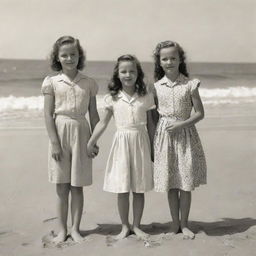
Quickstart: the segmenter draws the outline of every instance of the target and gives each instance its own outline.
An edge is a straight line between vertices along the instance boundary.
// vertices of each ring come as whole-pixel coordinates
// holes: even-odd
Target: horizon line
[[[232,62],[218,61],[220,62],[212,61],[187,61],[187,63],[199,63],[216,64],[256,64],[256,62]],[[50,59],[42,59],[18,58],[1,58],[0,56],[0,61],[4,60],[15,61],[47,61]],[[116,60],[85,60],[85,62],[116,62]],[[153,59],[152,61],[147,61],[147,60],[145,61],[139,61],[142,63],[153,63]]]

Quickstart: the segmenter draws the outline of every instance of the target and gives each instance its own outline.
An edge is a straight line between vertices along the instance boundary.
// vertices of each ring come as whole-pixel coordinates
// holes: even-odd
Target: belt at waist
[[[182,118],[175,116],[170,116],[160,115],[159,118],[163,120],[172,121],[183,121],[186,119]]]
[[[85,116],[81,115],[69,115],[59,114],[55,114],[55,120],[56,118],[61,119],[67,119],[82,120],[86,120]]]
[[[145,132],[146,128],[146,124],[130,124],[128,125],[122,125],[124,126],[117,125],[116,128],[117,126],[117,131],[128,131],[126,130],[133,131],[137,131],[144,130]]]

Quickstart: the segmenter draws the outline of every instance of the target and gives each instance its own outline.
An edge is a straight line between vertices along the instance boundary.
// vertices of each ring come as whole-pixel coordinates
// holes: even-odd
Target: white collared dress
[[[53,183],[69,183],[73,186],[87,186],[92,184],[92,161],[87,154],[87,143],[90,137],[90,127],[85,117],[88,110],[89,102],[91,97],[96,95],[98,87],[95,81],[80,72],[77,75],[72,82],[65,74],[61,73],[55,76],[45,78],[43,82],[41,91],[44,95],[47,94],[54,96],[55,100],[54,112],[57,134],[60,141],[63,153],[63,156],[60,161],[56,161],[52,156],[51,142],[49,145],[48,168],[48,173],[49,181]]]
[[[173,133],[166,131],[167,126],[176,121],[182,121],[187,119],[190,117],[193,105],[191,95],[193,91],[200,85],[200,81],[197,79],[190,80],[181,74],[173,84],[166,76],[165,76],[154,84],[155,93],[158,100],[158,110],[160,117],[157,126],[154,141],[154,189],[158,192],[166,192],[172,189],[180,189],[186,191],[191,191],[201,184],[206,184],[206,164],[205,157],[201,142],[198,134],[195,125],[190,126]]]
[[[114,98],[109,94],[104,97],[105,108],[112,111],[117,130],[114,137],[106,167],[103,190],[115,193],[123,193],[130,192],[143,193],[153,189],[153,172],[151,159],[150,142],[146,126],[147,122],[147,111],[155,108],[154,99],[152,93],[139,97],[136,93],[130,100],[124,92],[120,91],[116,97]]]

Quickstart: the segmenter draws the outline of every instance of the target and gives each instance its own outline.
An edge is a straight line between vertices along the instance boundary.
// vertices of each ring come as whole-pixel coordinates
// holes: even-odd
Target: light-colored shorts
[[[55,122],[58,136],[61,144],[62,150],[62,157],[60,161],[56,161],[52,156],[51,143],[49,146],[48,167],[49,181],[53,183],[69,183],[73,186],[81,187],[82,186],[87,186],[92,184],[92,159],[88,157],[87,152],[87,143],[90,137],[90,130],[89,125],[86,118],[73,119],[67,116],[61,115],[57,115]]]

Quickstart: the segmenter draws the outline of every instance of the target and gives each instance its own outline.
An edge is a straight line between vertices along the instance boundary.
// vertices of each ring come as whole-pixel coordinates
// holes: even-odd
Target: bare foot
[[[64,231],[60,231],[56,237],[54,237],[52,241],[57,244],[63,242],[67,239],[67,232],[63,230]]]
[[[70,234],[71,238],[72,236],[73,241],[77,242],[78,243],[82,242],[84,239],[79,232],[80,231],[74,230],[72,230]]]
[[[170,235],[175,235],[180,232],[181,232],[181,230],[179,224],[172,224],[170,230],[167,234]]]
[[[126,238],[130,233],[130,228],[128,226],[124,225],[123,224],[121,232],[116,236],[113,238],[116,240],[120,240]]]
[[[149,238],[149,234],[148,234],[144,232],[139,228],[137,227],[133,227],[133,231],[137,237],[143,240],[145,240]]]
[[[195,234],[189,229],[187,227],[183,227],[185,228],[182,228],[183,238],[186,239],[194,239],[195,238]]]

